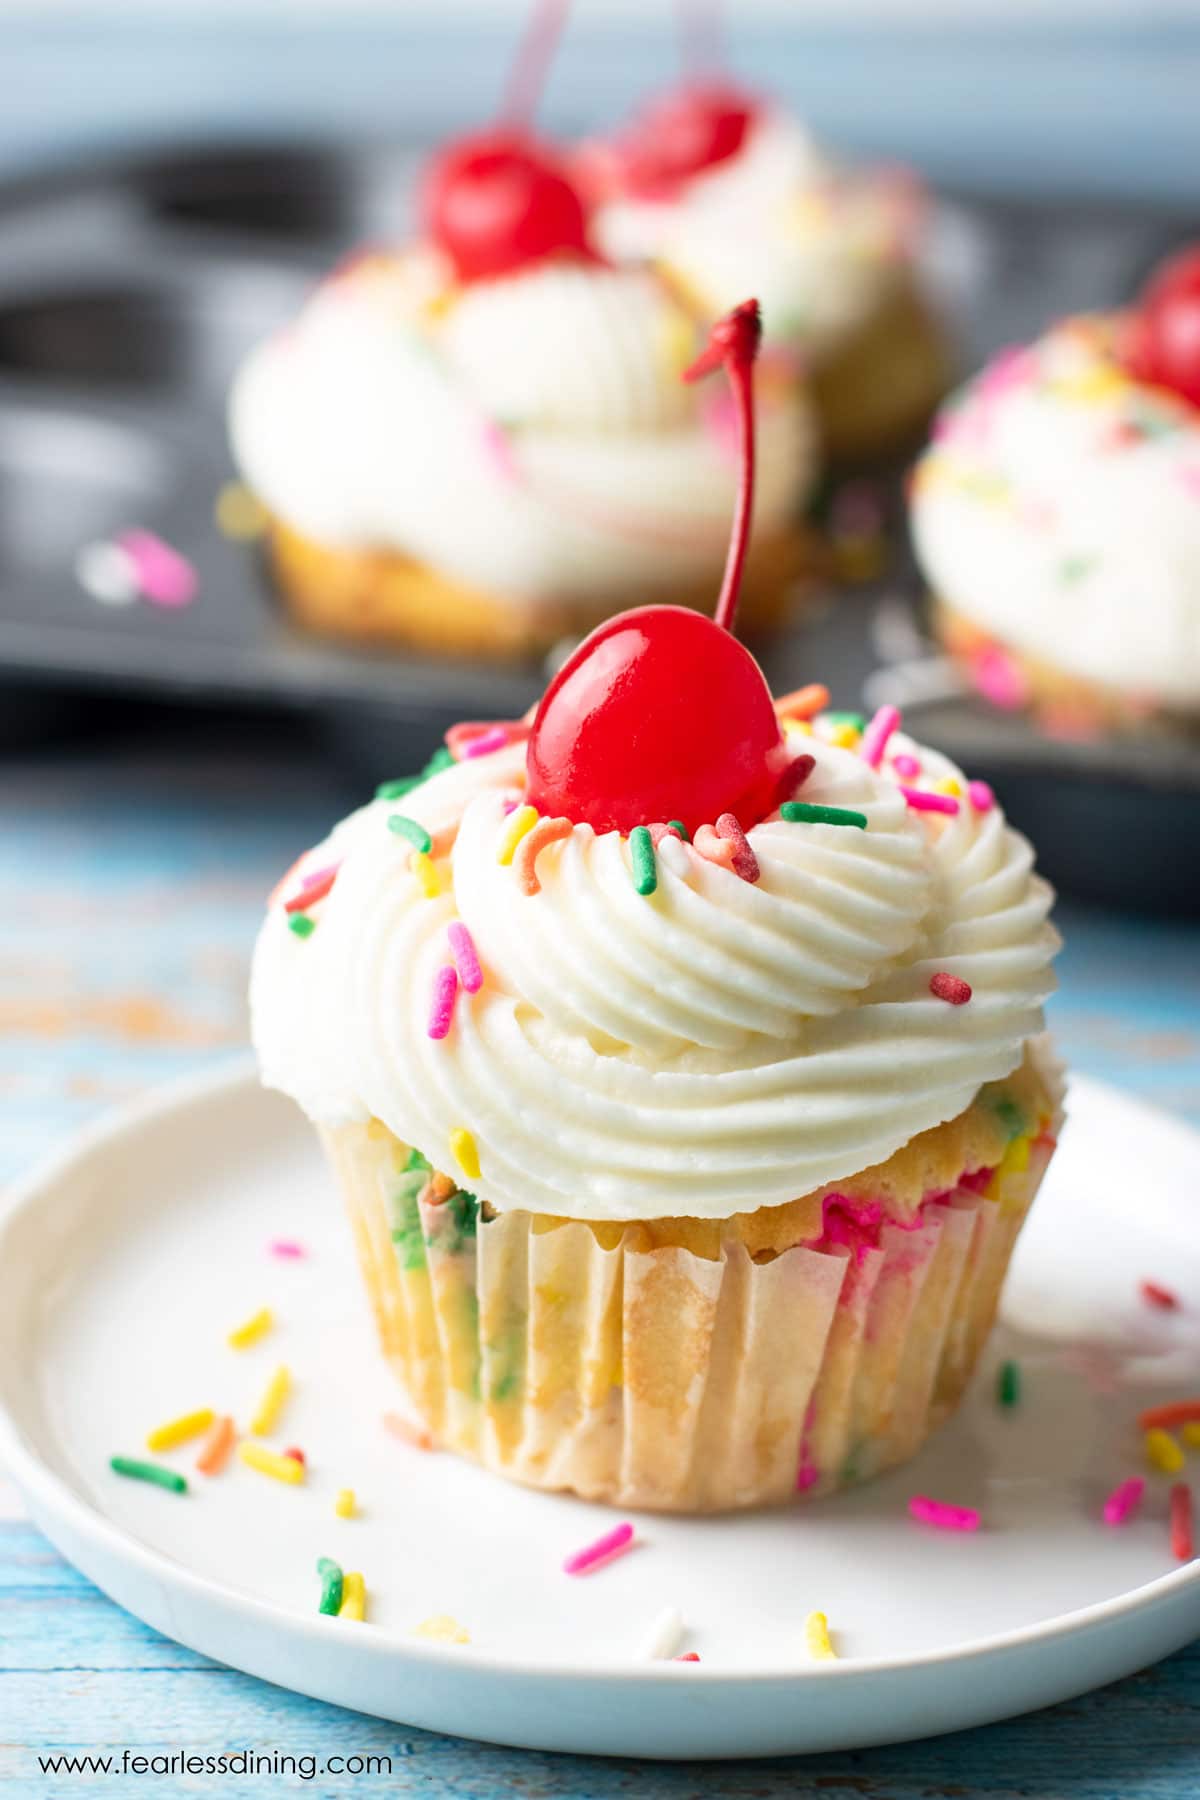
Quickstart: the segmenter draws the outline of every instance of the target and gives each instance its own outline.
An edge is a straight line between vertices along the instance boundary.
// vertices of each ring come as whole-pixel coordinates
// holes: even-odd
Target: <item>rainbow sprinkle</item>
[[[794,690],[783,696],[775,702],[775,710],[778,717],[784,720],[796,720],[807,722],[827,706],[830,698],[829,690],[821,684],[812,683]]]
[[[355,1491],[349,1488],[345,1488],[338,1491],[334,1508],[336,1516],[343,1519],[348,1519],[357,1515],[357,1504]]]
[[[263,1444],[252,1441],[244,1441],[238,1447],[238,1457],[245,1465],[274,1480],[289,1485],[295,1485],[304,1482],[306,1471],[304,1462],[291,1456],[276,1453]]]
[[[506,726],[496,725],[484,731],[469,741],[463,749],[463,759],[469,759],[493,753],[506,747],[510,740],[510,735]]]
[[[432,848],[432,839],[428,830],[417,821],[406,815],[396,813],[389,815],[387,822],[388,829],[395,834],[403,837],[420,853],[428,854]]]
[[[1147,1431],[1155,1427],[1171,1428],[1188,1423],[1200,1422],[1200,1398],[1189,1398],[1146,1409],[1140,1413],[1137,1420],[1140,1429]]]
[[[287,920],[288,929],[296,936],[302,940],[310,937],[316,928],[316,922],[303,913],[298,912],[290,915]]]
[[[957,796],[919,789],[900,783],[900,791],[907,803],[913,810],[950,815],[958,814],[960,808],[960,802]]]
[[[110,1459],[110,1469],[119,1475],[159,1486],[174,1493],[185,1494],[188,1485],[186,1479],[175,1471],[142,1461],[114,1454]]]
[[[251,1429],[257,1436],[267,1436],[275,1429],[282,1409],[291,1391],[291,1380],[290,1371],[286,1365],[279,1365],[270,1378],[251,1423]]]
[[[995,803],[994,792],[987,782],[980,780],[970,780],[967,787],[967,796],[972,809],[977,813],[984,813],[992,809]],[[899,773],[899,758],[895,765]]]
[[[1019,1404],[1021,1391],[1021,1378],[1019,1365],[1014,1360],[1006,1360],[999,1369],[997,1380],[997,1401],[1000,1406],[1011,1409]]]
[[[917,1495],[909,1499],[908,1511],[912,1519],[939,1529],[963,1532],[972,1532],[979,1529],[981,1521],[980,1513],[976,1509],[963,1507],[939,1501],[927,1496]]]
[[[1191,1489],[1187,1483],[1177,1483],[1171,1487],[1169,1499],[1169,1526],[1171,1554],[1180,1562],[1192,1561],[1194,1554],[1193,1507]]]
[[[574,829],[572,821],[564,817],[552,818],[540,818],[528,832],[522,835],[513,858],[514,873],[521,891],[527,897],[532,897],[541,890],[536,868],[537,859],[543,848],[556,841],[570,836]]]
[[[686,843],[690,841],[690,836],[684,823],[679,820],[672,820],[667,822],[669,830],[675,833],[682,841]]]
[[[293,1445],[285,1447],[282,1453],[285,1456],[306,1465],[307,1461],[304,1451],[298,1446]]]
[[[838,1660],[830,1639],[826,1613],[819,1611],[812,1611],[806,1616],[805,1627],[806,1648],[810,1657],[819,1661],[827,1661]]]
[[[213,1408],[203,1408],[181,1416],[154,1429],[146,1437],[146,1448],[153,1452],[164,1452],[175,1448],[208,1430],[213,1423],[215,1416]]]
[[[467,927],[460,920],[448,924],[447,934],[450,950],[463,988],[469,995],[478,992],[483,985],[483,973],[474,941]]]
[[[478,1149],[474,1138],[470,1131],[463,1127],[458,1127],[451,1131],[449,1141],[451,1153],[457,1162],[463,1173],[470,1180],[477,1180],[481,1173]]]
[[[719,837],[733,844],[732,868],[740,878],[752,884],[760,880],[761,870],[757,857],[735,815],[726,811],[717,818],[715,829]]]
[[[288,913],[298,912],[326,897],[335,885],[341,862],[318,869],[302,879],[298,890],[284,902],[284,910]]]
[[[645,1635],[637,1652],[639,1660],[671,1660],[678,1652],[684,1633],[684,1624],[680,1613],[673,1606],[666,1606],[656,1616]]]
[[[273,1327],[274,1317],[270,1308],[263,1307],[239,1326],[228,1333],[227,1342],[231,1348],[240,1350],[248,1347],[260,1339]]]
[[[446,1038],[452,1025],[459,983],[458,973],[453,963],[440,967],[434,978],[427,1032],[429,1039],[442,1040]]]
[[[655,851],[650,832],[646,826],[640,825],[633,828],[629,837],[632,879],[635,890],[641,896],[648,897],[656,891],[658,884],[658,875]]]
[[[693,842],[694,850],[704,859],[732,873],[736,850],[732,840],[721,838],[713,826],[703,824],[697,828]]]
[[[431,857],[427,852],[414,850],[409,857],[409,868],[416,878],[425,898],[430,899],[436,898],[441,893],[441,884],[435,867]]]
[[[880,768],[889,740],[901,723],[901,714],[894,705],[883,705],[877,710],[864,730],[860,750],[861,757],[872,768]]]
[[[634,1526],[627,1521],[619,1524],[589,1544],[567,1556],[562,1565],[564,1572],[569,1575],[580,1575],[613,1558],[631,1547],[634,1535]]]
[[[340,1565],[326,1557],[320,1557],[317,1563],[317,1570],[322,1582],[322,1586],[318,1609],[319,1613],[328,1616],[338,1616],[342,1602],[344,1587],[344,1576]]]
[[[218,1418],[196,1461],[196,1471],[208,1476],[220,1473],[226,1465],[236,1443],[236,1432],[233,1418],[227,1415]]]
[[[304,1258],[307,1254],[303,1245],[297,1241],[278,1239],[272,1241],[269,1246],[269,1253],[277,1258],[294,1260]]]
[[[942,971],[934,974],[929,981],[929,991],[935,997],[953,1006],[962,1006],[971,1000],[973,989],[965,980],[948,972]]]
[[[375,799],[389,801],[402,798],[422,783],[423,776],[413,775],[382,782],[375,790]]]
[[[1145,1457],[1153,1469],[1166,1474],[1176,1474],[1183,1468],[1185,1460],[1184,1454],[1176,1439],[1163,1429],[1156,1427],[1145,1432],[1143,1442]]]
[[[1180,1429],[1180,1434],[1186,1444],[1194,1448],[1200,1447],[1200,1422],[1193,1421],[1184,1422]]]
[[[866,830],[867,818],[865,814],[854,810],[799,801],[787,801],[780,808],[781,818],[790,823],[806,823],[853,827]]]
[[[426,1619],[413,1629],[415,1634],[432,1640],[461,1645],[470,1643],[470,1637],[465,1628],[449,1615],[437,1614]]]
[[[910,781],[920,776],[922,766],[918,758],[908,753],[899,753],[892,759],[892,767],[895,773],[904,780]]]
[[[431,1451],[434,1447],[434,1441],[431,1434],[424,1427],[414,1425],[397,1413],[389,1411],[383,1415],[383,1424],[390,1433],[401,1441],[422,1451]]]
[[[196,597],[198,582],[196,571],[190,562],[162,538],[145,529],[136,528],[119,533],[114,541],[134,565],[140,593],[151,603],[168,608],[186,607]]]
[[[525,804],[518,807],[509,815],[501,835],[497,850],[497,861],[502,865],[511,865],[518,845],[538,821],[538,811],[531,805]]]
[[[1139,1291],[1143,1299],[1154,1308],[1164,1311],[1175,1311],[1180,1309],[1180,1301],[1175,1293],[1156,1282],[1147,1279],[1140,1282]]]
[[[1101,1515],[1105,1524],[1114,1527],[1122,1525],[1135,1513],[1142,1501],[1146,1485],[1144,1478],[1137,1476],[1128,1479],[1119,1484],[1105,1500]]]
[[[367,1596],[364,1578],[361,1572],[345,1572],[343,1579],[342,1597],[337,1617],[362,1623],[365,1618]]]

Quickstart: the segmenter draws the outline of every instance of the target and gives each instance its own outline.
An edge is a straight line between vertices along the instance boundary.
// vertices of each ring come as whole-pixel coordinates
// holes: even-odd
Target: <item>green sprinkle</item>
[[[684,823],[679,820],[672,820],[668,822],[669,829],[678,835],[681,840],[685,842],[690,842],[690,836]]]
[[[1085,578],[1096,565],[1098,559],[1092,555],[1080,554],[1065,558],[1060,562],[1058,572],[1060,581],[1067,585]]]
[[[656,891],[658,880],[655,852],[648,828],[642,824],[634,828],[630,834],[632,872],[635,889],[639,895],[648,896]]]
[[[310,917],[303,913],[293,913],[288,920],[288,929],[298,937],[304,939],[310,936],[316,928],[316,922]]]
[[[786,822],[824,824],[867,829],[867,816],[860,812],[842,808],[799,801],[784,802],[780,809],[782,817]]]
[[[1016,1361],[1006,1360],[999,1368],[997,1383],[997,1399],[1000,1407],[1011,1408],[1018,1404],[1020,1397],[1020,1370]]]
[[[403,1168],[405,1172],[418,1171],[431,1172],[431,1164],[419,1150],[412,1148]]]
[[[429,854],[432,848],[432,840],[428,831],[416,821],[403,814],[391,814],[387,821],[389,830],[406,838],[418,852]]]
[[[828,711],[822,715],[823,721],[835,727],[848,726],[860,733],[865,729],[866,721],[864,714],[852,711]]]
[[[163,1466],[121,1456],[115,1455],[110,1458],[110,1467],[116,1474],[157,1485],[175,1493],[186,1493],[188,1484],[183,1476]]]
[[[435,751],[421,772],[420,780],[424,781],[445,769],[454,765],[455,759],[448,747],[443,745]]]
[[[376,799],[388,801],[400,799],[421,783],[422,778],[419,774],[386,781],[378,786],[375,791]]]
[[[330,1558],[320,1557],[317,1563],[317,1571],[323,1583],[318,1610],[320,1614],[337,1616],[342,1602],[344,1577],[341,1567]]]
[[[1026,1128],[1025,1116],[1021,1107],[1008,1095],[1002,1093],[991,1100],[992,1110],[1005,1130],[1010,1141],[1022,1135]]]

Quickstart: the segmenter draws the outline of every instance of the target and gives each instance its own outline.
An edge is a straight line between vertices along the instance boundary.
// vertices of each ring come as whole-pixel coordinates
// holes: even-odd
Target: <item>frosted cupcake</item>
[[[1140,727],[1153,718],[1193,726],[1200,717],[1200,250],[1165,266],[1132,312],[1069,319],[1028,347],[1004,352],[946,407],[914,478],[911,517],[918,556],[935,595],[938,631],[975,686],[1001,708],[1032,708],[1046,728],[1071,735]]]
[[[746,489],[716,622],[678,608],[644,607],[601,626],[557,675],[532,721],[461,727],[424,775],[386,787],[296,865],[273,898],[255,955],[251,1012],[264,1080],[294,1096],[319,1125],[348,1206],[383,1346],[412,1407],[441,1443],[519,1481],[628,1505],[675,1510],[743,1507],[828,1492],[908,1458],[960,1397],[990,1326],[1010,1252],[1055,1144],[1061,1087],[1039,1036],[1055,946],[1048,889],[987,791],[900,733],[890,711],[868,723],[820,710],[828,697],[813,688],[773,703],[758,666],[730,633],[748,510]],[[743,395],[754,324],[743,310],[715,334]]]
[[[270,516],[269,553],[277,586],[294,614],[313,628],[451,652],[500,653],[540,649],[647,595],[705,606],[720,572],[737,473],[734,435],[725,399],[682,387],[678,376],[703,337],[695,310],[652,270],[613,267],[594,252],[586,208],[552,153],[519,132],[490,132],[452,147],[435,164],[426,190],[424,239],[411,249],[364,254],[324,281],[297,320],[255,351],[236,377],[230,404],[230,435],[241,473]],[[748,601],[760,621],[776,616],[807,556],[798,509],[815,475],[812,417],[801,382],[779,359],[759,372],[764,465]]]
[[[695,85],[660,98],[613,139],[585,146],[579,162],[583,177],[598,199],[597,242],[619,259],[645,257],[664,269],[710,318],[723,310],[750,286],[761,299],[768,343],[796,356],[810,373],[825,446],[832,458],[854,461],[877,457],[906,444],[923,428],[949,377],[946,340],[921,291],[917,265],[925,206],[914,176],[902,169],[852,170],[834,165],[797,119],[781,107],[726,86]]]

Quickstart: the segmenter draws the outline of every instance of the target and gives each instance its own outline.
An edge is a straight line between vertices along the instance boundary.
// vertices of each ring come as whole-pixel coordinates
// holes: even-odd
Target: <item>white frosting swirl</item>
[[[695,324],[651,272],[559,262],[455,291],[432,254],[366,257],[323,285],[296,322],[253,352],[235,379],[230,406],[231,442],[244,477],[271,511],[305,535],[331,546],[384,549],[411,556],[452,579],[528,602],[641,598],[718,576],[724,559],[738,471],[721,426],[719,386],[686,387],[678,377],[699,343]],[[813,470],[812,416],[800,385],[763,370],[758,381],[760,470],[755,519],[760,538],[787,531]]]
[[[802,797],[866,814],[867,828],[769,819],[749,831],[762,879],[752,885],[669,837],[658,848],[659,888],[648,898],[634,892],[628,841],[579,825],[537,857],[540,892],[530,896],[496,855],[507,802],[519,798],[524,761],[520,747],[467,761],[430,779],[398,803],[377,801],[343,823],[305,866],[342,863],[331,894],[312,909],[316,929],[303,941],[289,931],[281,904],[271,908],[256,951],[252,985],[253,1030],[265,1081],[291,1094],[320,1122],[376,1116],[451,1172],[450,1133],[465,1127],[477,1143],[482,1172],[470,1187],[490,1205],[594,1219],[718,1217],[787,1200],[887,1158],[913,1136],[962,1112],[984,1082],[1009,1074],[1040,1025],[1057,937],[1047,921],[1051,892],[1032,872],[1032,852],[995,807],[943,816],[909,809],[890,765],[896,751],[921,757],[924,783],[958,777],[947,760],[897,735],[881,771],[819,737],[807,740],[818,760]],[[448,957],[446,926],[459,917],[472,932],[485,976],[477,995],[460,994],[450,1035],[437,1041],[427,1033],[433,979]],[[408,865],[410,845],[386,826],[398,806],[434,834],[446,891],[427,899]],[[971,983],[972,1001],[953,1007],[930,992],[930,976],[944,970]]]
[[[1193,710],[1200,706],[1200,411],[1174,396],[1136,382],[1124,373],[1114,356],[1115,320],[1068,320],[1028,349],[1006,352],[949,404],[915,476],[912,519],[918,553],[931,584],[947,603],[1001,641],[1078,677],[1157,703]]]

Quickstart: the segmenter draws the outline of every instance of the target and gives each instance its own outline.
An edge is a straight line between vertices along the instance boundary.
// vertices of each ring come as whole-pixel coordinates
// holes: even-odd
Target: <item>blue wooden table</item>
[[[372,1773],[264,1773],[227,1780],[199,1775],[124,1776],[140,1793],[267,1796],[279,1793],[553,1797],[652,1800],[821,1794],[825,1800],[920,1800],[972,1794],[982,1800],[1191,1800],[1200,1790],[1200,1646],[1104,1692],[1014,1722],[899,1748],[769,1763],[662,1766],[512,1752],[392,1726],[297,1697],[227,1669],[162,1638],[116,1608],[62,1561],[23,1517],[19,1498],[0,1473],[0,1789],[12,1796],[90,1797],[122,1790],[122,1778],[100,1773],[40,1773],[38,1753],[167,1755],[243,1749],[265,1759],[383,1757],[391,1762]],[[8,755],[0,767],[0,1170],[11,1177],[102,1110],[172,1076],[211,1066],[245,1044],[245,965],[266,890],[276,876],[355,796],[310,750],[274,728],[163,734],[141,722],[126,742]],[[1068,942],[1053,1023],[1070,1062],[1200,1122],[1200,930],[1062,908]]]

